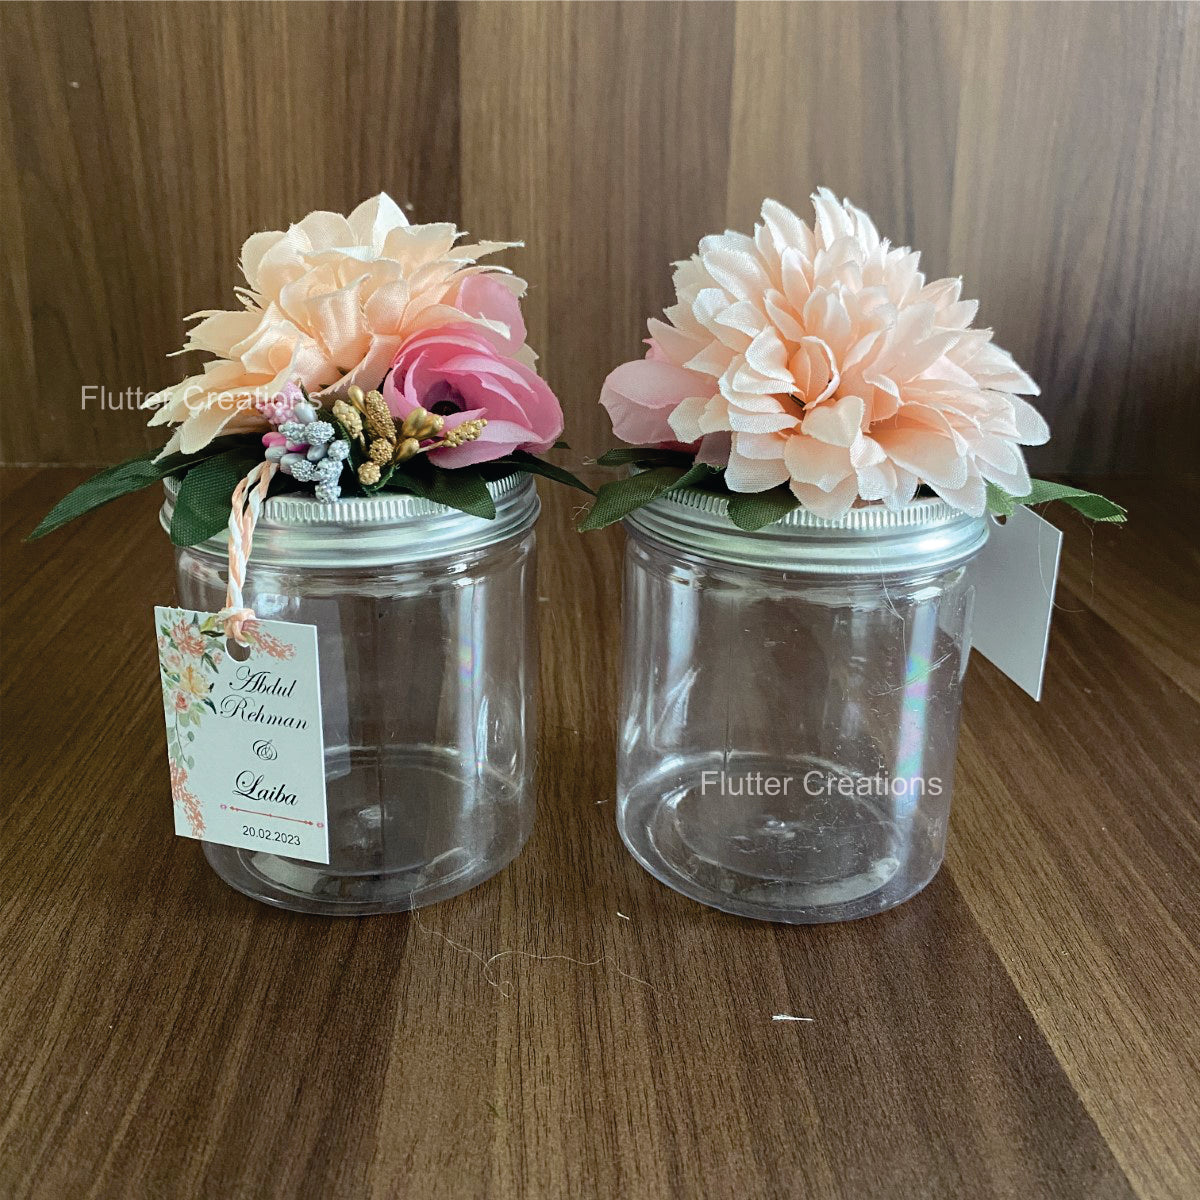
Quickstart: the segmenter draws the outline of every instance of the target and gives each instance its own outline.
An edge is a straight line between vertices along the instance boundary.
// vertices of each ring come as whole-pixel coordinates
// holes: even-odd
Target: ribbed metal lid
[[[836,575],[944,569],[969,559],[983,547],[989,533],[986,518],[969,516],[937,497],[915,499],[896,512],[876,503],[852,509],[840,520],[828,521],[801,507],[757,532],[742,531],[729,519],[727,498],[688,489],[668,494],[632,513],[625,522],[630,530],[656,538],[690,554],[722,562],[804,574]]]
[[[497,510],[494,520],[483,519],[418,497],[395,493],[366,498],[344,498],[327,504],[302,493],[268,498],[256,524],[250,561],[257,564],[349,568],[423,562],[485,548],[528,530],[536,520],[541,509],[533,479],[523,472],[487,484]],[[166,498],[160,513],[160,525],[168,531],[180,484],[169,479],[165,481]],[[193,548],[224,557],[229,545],[225,532]]]

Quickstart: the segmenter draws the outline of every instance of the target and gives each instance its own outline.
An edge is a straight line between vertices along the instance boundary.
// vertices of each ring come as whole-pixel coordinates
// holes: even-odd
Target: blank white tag
[[[976,588],[972,624],[972,648],[978,650],[1035,700],[1040,700],[1054,600],[1063,532],[1020,504],[1002,526],[989,516],[990,532],[986,546],[971,567]]]

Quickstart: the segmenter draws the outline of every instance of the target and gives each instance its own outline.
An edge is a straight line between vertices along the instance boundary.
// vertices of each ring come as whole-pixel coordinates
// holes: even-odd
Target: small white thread
[[[799,1016],[787,1014],[773,1014],[771,1020],[777,1022],[797,1022],[812,1023],[816,1020],[811,1017]]]
[[[503,950],[488,957],[468,947],[458,943],[439,931],[424,924],[418,909],[413,909],[412,914],[418,927],[424,932],[440,939],[457,952],[473,958],[482,965],[485,980],[505,999],[511,997],[513,989],[512,981],[507,979],[497,979],[491,969],[493,964],[510,957],[523,958],[539,962],[564,961],[580,967],[596,967],[607,962],[619,976],[643,986],[657,995],[658,989],[646,980],[631,974],[610,961],[605,952],[593,960],[583,960],[564,954],[551,954],[545,955],[519,950]]]

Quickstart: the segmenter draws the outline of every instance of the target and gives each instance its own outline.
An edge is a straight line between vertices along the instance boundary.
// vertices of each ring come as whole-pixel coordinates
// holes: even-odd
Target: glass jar
[[[911,897],[932,879],[944,857],[973,594],[968,564],[986,542],[987,525],[936,499],[916,499],[900,513],[872,505],[831,523],[800,509],[755,534],[738,530],[727,517],[724,498],[684,491],[649,504],[626,519],[623,692],[619,731],[617,820],[620,834],[635,858],[661,882],[705,904],[737,915],[793,923],[847,920],[880,912]]]
[[[532,828],[537,663],[534,529],[540,506],[532,479],[521,473],[488,485],[498,513],[489,521],[400,493],[322,503],[309,497],[287,495],[267,500],[257,525],[243,593],[258,617],[316,625],[321,683],[330,860],[328,865],[205,842],[206,859],[225,882],[257,900],[303,912],[354,915],[413,909],[462,893],[501,870],[519,853]],[[176,551],[180,603],[194,610],[217,612],[225,605],[227,552],[225,537]],[[174,499],[169,490],[161,521],[168,528]]]

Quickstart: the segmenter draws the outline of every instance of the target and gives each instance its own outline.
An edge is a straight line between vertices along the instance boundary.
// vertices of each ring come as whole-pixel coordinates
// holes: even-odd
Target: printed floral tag
[[[1063,533],[1025,506],[1018,505],[1002,525],[992,519],[987,544],[971,568],[976,588],[972,621],[972,645],[1035,700],[1040,700]]]
[[[223,625],[214,614],[156,606],[155,613],[176,831],[178,835],[320,863],[329,862],[326,795],[316,627],[277,621],[251,621],[244,627],[250,644],[231,653]]]

